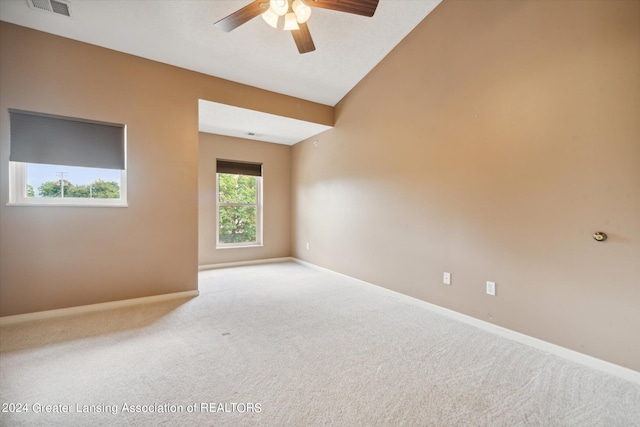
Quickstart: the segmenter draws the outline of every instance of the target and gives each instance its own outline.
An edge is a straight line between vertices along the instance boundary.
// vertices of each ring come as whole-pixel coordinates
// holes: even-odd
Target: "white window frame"
[[[125,170],[120,170],[120,198],[116,199],[83,198],[65,197],[27,197],[27,163],[9,161],[9,202],[6,206],[59,206],[82,207],[127,207],[127,175]]]
[[[215,195],[216,199],[216,248],[219,249],[245,248],[250,247],[263,247],[263,235],[262,231],[263,213],[262,189],[263,181],[262,176],[255,176],[256,180],[256,204],[230,203],[221,203],[219,195],[219,177],[220,173],[216,173],[216,191]],[[247,206],[249,207],[256,206],[256,242],[251,242],[225,243],[220,241],[220,206]]]

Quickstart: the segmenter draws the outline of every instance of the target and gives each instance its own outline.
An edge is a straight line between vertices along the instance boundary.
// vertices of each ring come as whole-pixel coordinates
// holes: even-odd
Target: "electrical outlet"
[[[310,245],[308,241],[306,244],[306,250],[310,250]]]
[[[444,272],[443,275],[443,283],[447,285],[451,285],[451,274],[447,272]]]
[[[486,293],[489,295],[495,296],[496,294],[496,283],[491,281],[487,281],[486,284]]]

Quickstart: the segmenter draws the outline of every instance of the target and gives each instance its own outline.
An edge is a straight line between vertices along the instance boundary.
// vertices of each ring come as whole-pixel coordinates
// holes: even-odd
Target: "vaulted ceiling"
[[[1,0],[0,5],[0,19],[8,22],[248,85],[330,106],[334,106],[420,22],[439,4],[440,0],[381,0],[373,18],[315,8],[307,24],[317,49],[300,55],[289,32],[269,27],[259,16],[230,32],[224,32],[212,24],[248,4],[251,0],[168,0],[158,1],[136,0],[114,0],[68,1],[71,17],[42,11],[29,5],[29,0]],[[208,106],[209,114],[201,114],[200,131],[223,133],[227,127],[230,135],[291,144],[319,130],[316,126],[303,133],[305,124],[279,120],[271,121],[260,113],[217,104]],[[228,119],[224,122],[217,121],[223,115],[233,115],[238,123],[231,126]],[[250,133],[269,135],[269,139],[251,138]],[[247,127],[249,123],[261,123],[260,131]]]

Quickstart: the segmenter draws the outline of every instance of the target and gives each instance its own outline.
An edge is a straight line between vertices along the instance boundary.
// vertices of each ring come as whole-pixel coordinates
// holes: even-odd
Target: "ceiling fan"
[[[373,16],[377,7],[379,0],[254,0],[253,2],[213,24],[224,31],[229,32],[259,15],[273,28],[278,28],[279,17],[284,17],[284,30],[290,30],[300,54],[315,51],[315,46],[306,23],[313,7],[349,13],[369,17]]]

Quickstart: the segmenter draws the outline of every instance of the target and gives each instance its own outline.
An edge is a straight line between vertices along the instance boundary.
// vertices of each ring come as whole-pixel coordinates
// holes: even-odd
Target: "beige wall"
[[[336,128],[292,149],[292,255],[557,344],[640,370],[640,344],[636,338],[640,315],[640,152],[640,3],[636,1],[476,2],[446,0],[337,106]],[[0,24],[0,316],[195,289],[198,258],[198,97],[333,126],[333,109],[11,25]],[[8,107],[125,123],[129,126],[129,208],[8,208]],[[285,255],[286,243],[280,242],[254,258]],[[485,280],[498,282],[498,297],[484,295]],[[597,229],[609,233],[609,241],[598,244],[590,236]],[[199,147],[229,149],[226,138]],[[442,271],[453,273],[453,286],[441,285]],[[231,154],[245,152],[252,143],[241,141]],[[236,261],[243,257],[216,257],[213,262]],[[268,153],[283,162],[286,155]]]
[[[199,180],[199,264],[204,265],[272,258],[287,257],[291,256],[290,237],[290,203],[291,185],[290,180],[291,146],[255,141],[205,133],[200,133]],[[219,157],[221,159],[263,163],[263,247],[257,247],[216,249],[216,161]]]
[[[293,256],[526,334],[637,370],[640,364],[640,113],[640,1],[452,1],[446,0],[337,106],[335,128],[319,136],[317,148],[310,140],[293,146]],[[484,294],[486,280],[497,281],[497,297]],[[598,244],[591,236],[594,231],[606,231],[610,240]],[[442,285],[442,272],[452,272],[453,286]]]
[[[10,315],[196,289],[198,258],[198,98],[329,125],[333,125],[333,108],[249,87],[109,50],[0,22],[0,316]],[[8,207],[8,181],[9,129],[8,108],[20,109],[128,124],[128,208]]]

